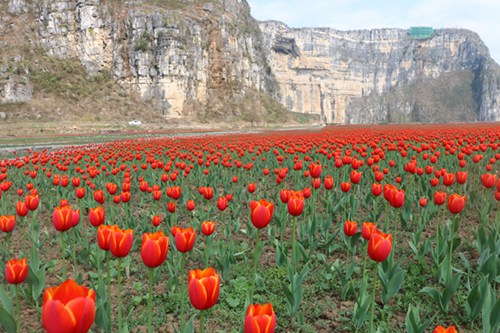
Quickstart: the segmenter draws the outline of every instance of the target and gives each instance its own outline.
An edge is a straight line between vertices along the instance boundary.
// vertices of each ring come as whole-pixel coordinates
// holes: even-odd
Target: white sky
[[[431,26],[435,28],[463,28],[477,32],[488,48],[493,58],[500,64],[500,0],[340,0],[247,0],[251,8],[252,16],[258,20],[275,20],[282,21],[290,27],[329,27],[340,30],[368,29],[375,28],[399,28],[406,29],[412,26]]]

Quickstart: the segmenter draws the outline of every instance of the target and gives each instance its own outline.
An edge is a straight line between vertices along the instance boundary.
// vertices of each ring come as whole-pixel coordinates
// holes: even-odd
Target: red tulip
[[[276,316],[273,308],[271,302],[263,305],[259,304],[252,304],[248,306],[244,323],[244,333],[272,333],[275,331],[276,323]]]
[[[247,185],[247,189],[249,193],[254,193],[256,189],[256,184],[254,183],[250,183]]]
[[[178,186],[175,186],[167,188],[167,196],[175,200],[179,199],[182,193],[182,188]]]
[[[188,291],[190,300],[193,307],[199,310],[205,310],[210,308],[216,304],[218,300],[220,287],[220,277],[213,268],[207,268],[203,270],[198,269],[189,271],[188,276]]]
[[[365,240],[369,240],[372,234],[376,229],[377,231],[376,226],[374,222],[363,222],[362,225],[362,236]]]
[[[392,192],[397,189],[394,185],[390,184],[385,184],[383,188],[383,192],[385,200],[389,202],[390,203],[392,195]]]
[[[104,203],[105,197],[104,199],[104,194],[103,190],[95,190],[93,194],[94,200],[98,203],[102,205]]]
[[[165,260],[167,256],[168,252],[169,238],[164,235],[163,232],[160,231],[155,233],[147,233],[143,234],[142,239],[141,252],[141,256],[144,263],[147,267],[152,268],[160,266]]]
[[[368,244],[367,251],[370,258],[375,261],[380,262],[384,261],[389,255],[391,251],[392,247],[392,234],[386,234],[377,229],[370,237]]]
[[[91,208],[89,210],[89,220],[92,226],[97,227],[105,222],[105,212],[102,206],[97,206],[99,207]]]
[[[371,191],[374,196],[377,197],[382,193],[382,185],[379,183],[373,183],[371,187]]]
[[[450,186],[454,184],[455,182],[455,174],[453,173],[445,173],[443,177],[443,184],[446,186]]]
[[[12,232],[15,226],[16,222],[16,216],[14,215],[2,215],[4,216],[0,216],[0,230],[3,232],[8,233]]]
[[[153,215],[155,216],[152,216],[152,222],[153,226],[157,227],[161,224],[162,220],[162,216],[157,215]]]
[[[293,194],[289,197],[287,204],[288,209],[288,213],[293,216],[298,216],[302,214],[304,207],[304,197],[299,195]]]
[[[62,232],[66,231],[78,224],[80,216],[79,215],[79,210],[72,210],[70,206],[65,206],[61,207],[59,206],[54,208],[52,219],[53,224],[56,230]]]
[[[75,196],[79,199],[81,199],[85,197],[86,192],[85,188],[81,187],[75,189]]]
[[[194,245],[196,234],[196,233],[193,228],[190,227],[186,229],[180,228],[176,226],[175,225],[172,229],[172,234],[174,234],[175,242],[176,247],[179,252],[184,253],[191,251]],[[175,232],[174,230],[175,227]]]
[[[219,197],[217,201],[217,207],[220,211],[224,211],[227,207],[228,206],[228,202],[225,196],[221,197]]]
[[[439,179],[437,178],[431,178],[430,181],[431,186],[434,187],[438,185],[439,183]]]
[[[214,194],[214,189],[211,187],[205,187],[204,190],[203,194],[205,199],[208,200],[212,199]]]
[[[19,284],[25,281],[28,275],[29,270],[28,265],[25,257],[20,260],[16,259],[12,259],[7,261],[5,269],[5,278],[8,284]]]
[[[105,184],[105,185],[107,192],[111,195],[115,195],[117,192],[118,186],[116,184],[109,182]]]
[[[398,208],[404,206],[405,192],[403,189],[399,190],[398,189],[394,189],[391,193],[391,197],[389,202],[392,207]]]
[[[347,220],[344,225],[344,232],[346,236],[353,236],[357,231],[357,222]]]
[[[121,202],[125,203],[129,202],[131,197],[131,193],[129,192],[123,192],[121,193],[120,194],[120,198]]]
[[[29,211],[28,207],[27,206],[24,201],[18,201],[16,205],[16,212],[18,216],[23,217],[27,215]]]
[[[280,199],[282,203],[287,203],[291,194],[291,192],[290,190],[282,189],[284,190],[280,190]]]
[[[38,194],[29,194],[25,199],[25,203],[27,207],[30,211],[33,211],[37,209],[40,201],[39,196]]]
[[[133,243],[133,229],[123,230],[117,227],[113,230],[112,230],[109,237],[109,251],[116,257],[124,257],[128,255],[132,247]]]
[[[98,245],[102,250],[108,251],[109,249],[109,240],[112,232],[118,230],[118,226],[116,225],[111,226],[102,224],[100,224],[97,231]]]
[[[169,213],[174,213],[176,209],[176,202],[174,201],[172,201],[167,203],[167,209]]]
[[[332,177],[329,174],[324,180],[324,186],[326,190],[330,190],[332,189],[334,185],[334,181]]]
[[[304,189],[300,191],[300,196],[301,196],[306,199],[310,197],[312,195],[312,191],[311,188],[304,188]]]
[[[425,207],[427,204],[427,199],[422,197],[421,199],[420,197],[419,203],[420,207]]]
[[[250,201],[251,215],[251,219],[252,223],[256,228],[261,229],[268,225],[273,215],[274,209],[274,204],[269,202],[268,202],[264,198],[259,201]]]
[[[449,211],[453,214],[457,214],[461,212],[463,209],[465,205],[466,200],[466,196],[461,196],[455,193],[454,193],[449,196],[448,205],[448,207]]]
[[[457,331],[454,325],[449,326],[451,327],[445,328],[442,326],[438,326],[434,329],[433,333],[457,333]]]
[[[345,193],[350,191],[351,187],[351,183],[349,182],[341,182],[341,191]]]
[[[352,170],[350,174],[350,179],[351,183],[356,184],[357,184],[361,181],[362,173],[355,170]]]
[[[195,204],[194,200],[188,200],[186,203],[186,209],[190,211],[194,210],[195,208]]]
[[[156,201],[160,200],[162,195],[162,191],[158,190],[154,191],[153,192],[153,200],[157,200]]]
[[[497,177],[496,175],[488,173],[485,173],[480,176],[481,181],[484,187],[490,189],[488,188],[492,188],[496,185]]]
[[[447,192],[442,192],[436,191],[434,194],[434,203],[437,205],[441,205],[445,203],[447,194],[445,193]]]
[[[322,166],[321,164],[311,163],[309,165],[309,171],[312,178],[316,178],[320,177],[320,175],[322,171]]]
[[[456,180],[458,184],[464,184],[466,182],[468,175],[467,171],[457,171],[456,174]]]
[[[203,222],[202,223],[202,232],[205,236],[209,236],[212,235],[215,230],[215,223],[212,221],[205,221]]]
[[[59,286],[47,288],[44,293],[42,308],[42,319],[44,328],[47,333],[60,333],[64,332],[79,333],[84,333],[88,332],[94,321],[95,315],[95,292],[91,289],[79,285],[69,278]]]

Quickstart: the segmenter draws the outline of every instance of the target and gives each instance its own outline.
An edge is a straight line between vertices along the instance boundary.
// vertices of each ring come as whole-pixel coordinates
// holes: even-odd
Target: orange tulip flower
[[[169,238],[165,236],[163,232],[160,231],[155,233],[146,233],[142,235],[141,256],[143,261],[146,266],[150,268],[154,268],[160,266],[165,260],[167,256],[168,252]]]
[[[347,220],[344,225],[344,232],[346,236],[353,236],[357,231],[357,222]]]
[[[42,317],[43,325],[47,333],[58,333],[62,332],[83,333],[88,332],[94,321],[95,315],[95,301],[96,297],[94,291],[83,286],[78,285],[75,281],[68,279],[59,286],[47,288],[44,293],[42,308]]]
[[[369,257],[373,260],[378,262],[382,262],[387,259],[392,249],[392,234],[386,234],[380,231],[381,230],[377,230],[371,234],[369,241],[367,249]]]
[[[0,230],[3,232],[7,233],[12,232],[15,226],[16,222],[16,216],[14,215],[2,215],[4,216],[0,216]]]
[[[251,215],[251,219],[252,223],[256,228],[261,229],[267,226],[272,218],[274,209],[274,204],[269,202],[264,199],[259,200],[261,201],[250,201]]]
[[[117,227],[111,232],[109,238],[109,251],[116,257],[124,257],[128,255],[130,251],[133,244],[133,229],[123,230]]]
[[[105,212],[102,206],[99,206],[95,208],[90,208],[89,213],[89,219],[92,226],[97,227],[103,224],[105,220]]]
[[[377,230],[376,226],[374,222],[363,222],[362,225],[362,235],[363,239],[368,240],[369,240],[372,234],[375,230]]]
[[[218,300],[220,287],[220,277],[216,272],[214,268],[208,268],[204,270],[197,269],[189,271],[188,276],[188,291],[190,300],[193,307],[199,310],[205,310],[210,308],[216,304]]]
[[[28,207],[27,206],[24,201],[18,201],[16,205],[16,212],[18,216],[23,217],[27,215],[29,211]]]
[[[19,259],[13,259],[9,260],[6,264],[5,271],[5,277],[6,281],[10,284],[19,284],[25,281],[28,275],[29,269],[25,258]]]
[[[271,302],[263,305],[259,304],[251,304],[247,309],[246,315],[244,323],[244,333],[272,333],[275,331],[276,323],[276,316],[273,308]]]
[[[215,230],[215,225],[214,221],[205,221],[203,222],[202,223],[202,232],[205,236],[209,236],[212,235]]]
[[[298,216],[302,214],[304,207],[304,197],[299,195],[293,194],[291,194],[288,200],[287,205],[289,214],[293,216]]]
[[[191,251],[194,245],[196,234],[196,233],[192,227],[185,229],[177,227],[174,226],[172,229],[172,233],[174,233],[174,227],[175,229],[175,243],[176,247],[179,252],[184,253]]]
[[[442,326],[438,326],[434,329],[433,333],[457,333],[457,331],[454,325],[449,326],[451,327],[445,328]]]
[[[449,211],[453,214],[457,214],[461,212],[463,209],[465,205],[466,200],[466,196],[461,196],[455,193],[454,193],[449,196],[448,205],[448,207]]]

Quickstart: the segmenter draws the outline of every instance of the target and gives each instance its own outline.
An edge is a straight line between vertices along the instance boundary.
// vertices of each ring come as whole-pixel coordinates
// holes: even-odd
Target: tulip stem
[[[207,235],[206,240],[204,251],[205,259],[204,257],[205,261],[205,267],[208,267],[209,256],[209,252],[208,250],[209,246],[209,242],[210,236],[208,236]]]
[[[204,333],[204,326],[205,312],[206,311],[202,310],[200,312],[200,333]]]
[[[372,298],[371,311],[370,324],[370,328],[369,332],[372,333],[374,332],[373,329],[374,314],[375,304],[375,297],[377,282],[377,262],[375,265],[375,268],[373,272],[373,278],[372,285],[373,283],[372,290]]]
[[[62,259],[63,277],[64,281],[68,280],[67,279],[67,270],[65,258],[65,247],[64,236],[64,232],[61,232],[60,236],[61,242],[61,251]]]
[[[292,223],[292,268],[294,273],[296,272],[297,266],[296,268],[297,263],[296,252],[296,217],[294,217]]]
[[[184,290],[185,290],[183,281],[184,275],[185,257],[185,253],[183,252],[181,256],[181,275],[179,281],[180,279],[181,291],[181,300],[182,300],[180,305],[181,307],[180,326],[181,331],[184,327],[184,298],[185,300],[184,294],[185,294]]]
[[[153,276],[154,272],[153,268],[150,268],[149,271],[149,289],[148,308],[148,332],[151,333],[153,332],[152,327],[152,305],[153,285]]]
[[[110,260],[108,252],[105,252],[106,261],[107,279],[107,299],[109,315],[109,322],[111,327],[112,319],[112,312],[111,307],[112,309],[111,302],[111,275],[110,264]]]
[[[451,236],[449,254],[449,267],[447,277],[447,281],[445,282],[449,281],[452,275],[452,258],[453,248],[455,229],[455,224],[457,220],[458,215],[455,215],[452,221],[451,228]]]
[[[118,292],[117,290],[118,316],[118,332],[121,333],[122,331],[122,318],[121,299],[121,264],[122,258],[120,257],[118,258],[117,269],[117,284]]]
[[[16,301],[16,318],[17,316],[16,325],[16,332],[20,332],[20,304],[19,295],[18,284],[15,285]]]
[[[73,278],[76,279],[76,247],[77,241],[76,243],[75,236],[76,230],[73,228],[71,236],[72,238],[72,243],[74,247],[72,251],[71,252],[73,264]]]
[[[259,247],[260,233],[260,229],[256,229],[255,247],[254,258],[253,267],[252,282],[251,295],[250,295],[252,300],[255,289],[255,284],[257,273],[257,267],[259,259]]]

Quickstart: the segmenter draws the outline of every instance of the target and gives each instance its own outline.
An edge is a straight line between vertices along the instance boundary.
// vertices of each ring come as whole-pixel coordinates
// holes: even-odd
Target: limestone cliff
[[[82,112],[90,108],[84,118],[101,119],[93,116],[111,108],[124,118],[144,111],[143,107],[131,114],[131,100],[149,101],[148,107],[160,118],[205,121],[218,120],[255,122],[284,121],[284,110],[321,116],[324,123],[396,122],[401,121],[500,120],[500,78],[498,66],[489,56],[487,49],[475,33],[462,30],[437,30],[432,37],[424,40],[409,39],[407,30],[393,29],[342,31],[331,29],[292,29],[279,22],[256,22],[250,15],[250,10],[246,0],[5,0],[0,4],[0,118],[12,116],[12,109],[21,106],[30,110],[56,109],[56,117]]]
[[[264,106],[279,108],[279,104],[272,102],[277,95],[275,81],[269,68],[262,44],[262,37],[257,23],[250,15],[248,4],[240,0],[136,0],[132,1],[108,0],[9,0],[0,7],[5,14],[0,30],[6,36],[20,29],[19,37],[10,41],[6,38],[0,39],[13,49],[17,47],[18,58],[26,60],[14,70],[23,74],[21,80],[10,71],[5,74],[0,93],[0,102],[25,102],[34,93],[30,81],[37,70],[45,71],[38,64],[43,57],[48,55],[57,59],[74,59],[84,66],[89,76],[108,71],[125,93],[138,94],[142,99],[154,101],[159,112],[167,118],[193,117],[196,121],[223,117],[229,120],[233,118],[253,121],[251,113],[259,120],[265,112]],[[3,64],[12,64],[11,59],[6,55]]]
[[[389,29],[342,31],[326,28],[291,29],[281,22],[269,21],[259,23],[265,37],[269,63],[280,87],[280,101],[290,110],[307,113],[319,113],[325,123],[351,123],[413,121],[477,121],[487,121],[500,120],[500,78],[498,66],[490,57],[487,49],[476,33],[465,30],[444,29],[436,30],[432,36],[421,40],[410,38],[406,29]],[[453,111],[465,105],[469,108],[469,113],[465,110]],[[441,95],[435,96],[436,89],[440,90]],[[449,99],[456,99],[451,105]],[[430,91],[424,87],[434,87]],[[446,101],[436,101],[437,97]],[[449,107],[441,107],[448,102]]]

